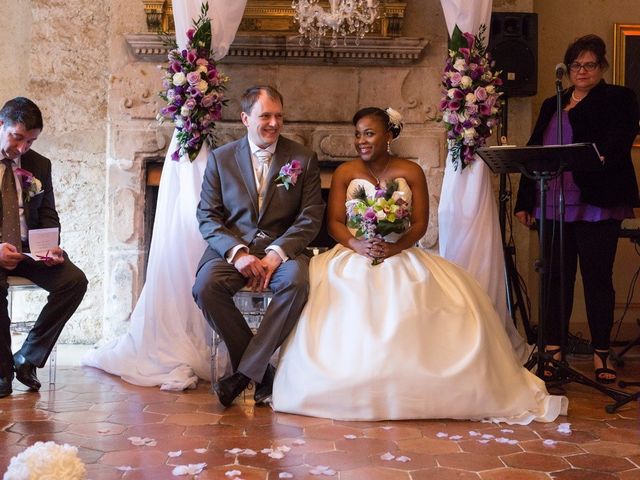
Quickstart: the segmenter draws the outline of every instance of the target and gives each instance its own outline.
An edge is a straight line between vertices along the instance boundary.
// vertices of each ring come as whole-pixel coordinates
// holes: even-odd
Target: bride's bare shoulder
[[[359,178],[363,176],[363,168],[361,160],[351,160],[343,163],[339,165],[333,173],[332,177],[332,181],[338,182],[342,183],[347,184],[356,178]]]

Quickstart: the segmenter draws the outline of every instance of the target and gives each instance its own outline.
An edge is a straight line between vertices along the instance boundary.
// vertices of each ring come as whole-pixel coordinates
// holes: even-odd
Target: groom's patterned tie
[[[261,208],[266,188],[266,182],[272,154],[268,150],[259,149],[254,154],[257,160],[256,171],[257,188],[258,198],[258,206]]]
[[[12,160],[4,158],[1,162],[6,166],[3,174],[0,193],[2,197],[2,242],[14,245],[19,252],[22,247],[21,240],[19,210],[17,191],[14,173],[12,168],[13,164]]]

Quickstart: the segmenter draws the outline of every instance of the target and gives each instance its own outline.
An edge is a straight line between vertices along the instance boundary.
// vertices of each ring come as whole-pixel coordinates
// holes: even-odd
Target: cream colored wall
[[[62,341],[82,343],[96,339],[96,323],[102,316],[103,298],[102,281],[104,257],[104,195],[108,53],[106,48],[109,23],[109,2],[95,2],[91,0],[69,0],[62,2],[55,0],[0,0],[0,71],[4,72],[0,86],[0,103],[19,95],[29,97],[40,106],[44,117],[44,129],[33,148],[52,159],[54,188],[62,226],[62,245],[76,264],[85,271],[89,280],[89,290],[77,313],[63,331]],[[17,313],[35,317],[42,307],[44,294],[22,295],[16,297]]]
[[[614,23],[640,24],[640,3],[636,0],[534,0],[533,11],[538,14],[539,56],[538,94],[533,100],[533,111],[535,117],[544,99],[554,94],[554,68],[556,64],[562,62],[566,46],[578,37],[590,33],[598,34],[606,43],[609,62],[613,66],[613,49]],[[632,277],[640,263],[640,258],[633,246],[627,239],[620,239],[614,272],[614,283],[616,290],[616,306],[615,319],[620,318]],[[573,315],[570,328],[571,332],[589,336],[581,284],[579,280],[576,290]],[[634,320],[640,316],[640,286],[635,287],[636,298],[625,318],[618,339],[632,338],[640,332]],[[531,247],[531,253],[527,259],[531,264],[537,255],[537,238],[533,234],[521,236],[524,249]],[[537,274],[530,268],[525,274],[534,300],[533,305],[537,305]],[[633,151],[636,172],[640,177],[640,148]],[[605,81],[612,82],[612,70],[605,73]],[[640,216],[640,209],[635,212]]]

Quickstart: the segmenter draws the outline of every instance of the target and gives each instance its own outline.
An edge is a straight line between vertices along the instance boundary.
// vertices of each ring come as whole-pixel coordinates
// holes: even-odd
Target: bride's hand
[[[374,257],[371,253],[372,247],[373,249],[374,240],[358,239],[354,237],[349,243],[349,247],[357,253],[363,256],[373,259]]]
[[[370,250],[370,257],[380,259],[385,259],[401,252],[403,250],[398,247],[396,243],[387,243],[384,239],[380,238],[373,238],[372,241],[372,246]]]

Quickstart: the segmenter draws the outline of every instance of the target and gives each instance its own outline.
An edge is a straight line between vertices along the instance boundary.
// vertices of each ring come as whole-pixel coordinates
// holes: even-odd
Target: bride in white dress
[[[328,208],[328,229],[339,244],[328,252],[313,258],[310,267],[310,297],[296,328],[283,348],[273,390],[273,406],[276,411],[346,420],[441,418],[499,421],[515,424],[527,424],[533,420],[550,421],[567,412],[567,398],[548,395],[543,382],[519,364],[503,326],[487,295],[473,278],[459,267],[414,246],[426,231],[428,215],[428,192],[423,169],[413,162],[390,155],[387,145],[400,133],[401,123],[382,109],[368,108],[360,111],[354,116],[355,144],[361,159],[343,164],[334,172]],[[410,227],[394,241],[358,239],[345,225],[346,203],[360,186],[371,196],[380,182],[397,180],[398,190],[411,207]],[[372,265],[372,258],[384,258],[382,264]]]

